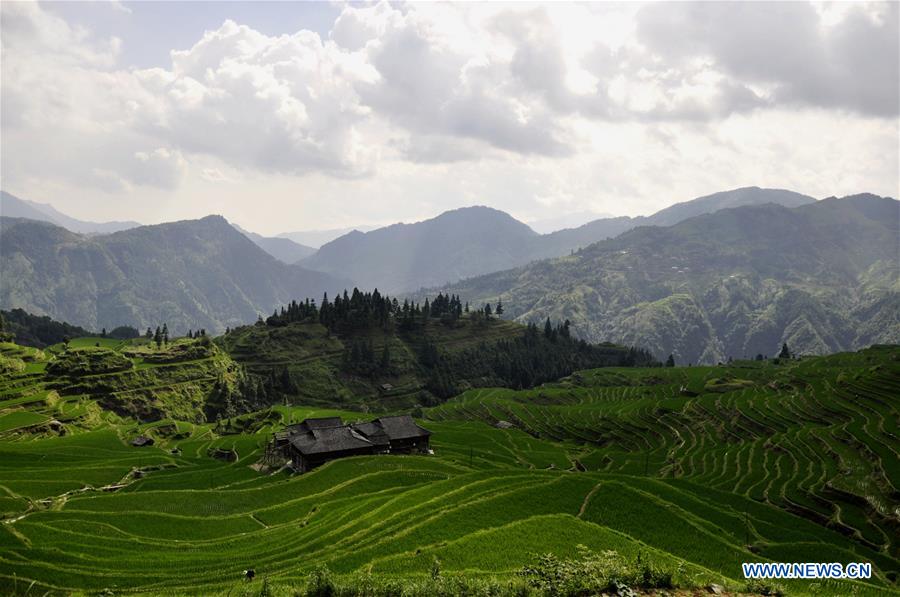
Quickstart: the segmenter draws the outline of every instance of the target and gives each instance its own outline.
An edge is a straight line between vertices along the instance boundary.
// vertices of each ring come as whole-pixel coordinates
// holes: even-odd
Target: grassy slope
[[[849,519],[850,501],[832,493],[834,523],[825,526],[786,511],[784,501],[802,487],[852,489],[868,478],[870,490],[898,479],[886,458],[897,451],[895,413],[898,349],[879,349],[779,366],[753,363],[734,367],[588,371],[533,391],[483,390],[470,392],[428,413],[436,457],[360,457],[333,462],[306,476],[263,475],[252,469],[271,431],[303,417],[336,414],[354,420],[358,413],[281,406],[232,421],[247,433],[220,436],[211,425],[167,419],[143,425],[98,408],[92,400],[47,393],[27,371],[4,376],[0,385],[0,418],[24,412],[60,421],[66,435],[41,427],[0,432],[0,570],[0,592],[25,592],[33,581],[37,589],[224,593],[241,587],[241,571],[250,566],[276,583],[300,583],[311,568],[323,562],[340,575],[368,568],[375,574],[426,575],[435,555],[446,572],[506,577],[544,551],[570,556],[577,544],[643,557],[671,569],[680,558],[687,562],[680,581],[741,586],[739,562],[757,560],[873,561],[879,576],[870,583],[818,583],[825,594],[885,594],[890,584],[886,575],[899,569],[895,548],[885,539],[874,547],[841,533],[843,523],[862,534],[881,528],[863,506]],[[133,449],[126,441],[141,432],[157,439],[153,448]],[[839,455],[831,466],[825,448],[804,448],[816,436]],[[237,461],[227,462],[209,456],[216,447],[237,453]],[[814,590],[810,582],[783,583],[795,594]],[[766,449],[763,435],[790,448],[788,452]],[[500,430],[486,423],[511,419],[518,427]],[[841,422],[832,426],[811,419],[817,412]],[[670,396],[683,386],[698,392],[698,397]],[[689,426],[678,426],[679,413],[693,414]],[[25,350],[19,356],[39,359],[42,354]],[[877,494],[895,508],[895,495]]]

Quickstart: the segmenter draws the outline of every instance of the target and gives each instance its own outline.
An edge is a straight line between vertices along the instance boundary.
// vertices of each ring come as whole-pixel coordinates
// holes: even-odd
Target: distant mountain
[[[764,189],[757,187],[746,187],[728,191],[720,192],[676,204],[657,212],[643,221],[638,218],[638,225],[670,226],[696,216],[715,212],[722,209],[771,203],[791,208],[809,204],[815,202],[815,198],[788,190],[778,189]]]
[[[305,266],[321,271],[345,275],[364,288],[375,288],[392,293],[398,291],[415,289],[505,268],[511,263],[519,262],[521,253],[530,249],[539,235],[525,225],[503,212],[488,207],[477,206],[448,211],[435,218],[412,224],[397,224],[365,233],[354,231],[322,246],[317,253],[301,262]]]
[[[595,220],[577,228],[558,231],[543,238],[542,245],[532,256],[542,258],[560,256],[570,251],[604,239],[611,238],[639,226],[669,226],[698,215],[713,213],[722,209],[744,206],[772,203],[791,208],[815,202],[815,198],[794,192],[780,189],[764,189],[757,187],[746,187],[720,192],[675,204],[650,216],[604,218]]]
[[[268,315],[275,307],[294,299],[336,292],[350,285],[348,281],[277,261],[218,215],[201,219],[134,228],[102,236],[83,236],[41,221],[0,217],[0,306],[6,309],[17,308],[92,329],[111,328],[126,324],[142,329],[166,322],[175,334],[202,327],[212,332],[256,320],[258,314]]]
[[[601,214],[594,212],[583,211],[566,213],[553,217],[531,220],[526,221],[527,225],[540,234],[549,234],[561,230],[575,228],[596,220],[615,217],[609,214]]]
[[[355,231],[366,232],[377,229],[377,226],[355,226],[357,227],[335,229],[299,231],[282,233],[277,236],[280,238],[286,238],[300,244],[318,249],[323,245],[349,233]]]
[[[614,237],[637,226],[666,225],[703,213],[708,213],[729,207],[767,203],[783,204],[789,207],[814,202],[813,198],[788,191],[750,187],[715,194],[675,205],[648,217],[622,217],[598,219],[578,227],[541,235],[505,213],[485,207],[464,208],[444,213],[435,218],[412,224],[399,224],[363,233],[355,231],[322,246],[318,252],[301,263],[316,270],[347,276],[363,287],[371,288],[373,284],[381,284],[380,290],[392,293],[415,291],[419,288],[453,282],[460,279],[523,265],[535,260],[561,256],[600,240]]]
[[[478,305],[502,298],[507,316],[523,321],[571,320],[575,334],[592,341],[610,341],[646,347],[662,358],[673,352],[678,363],[712,363],[734,357],[776,354],[783,341],[798,353],[815,354],[857,349],[876,343],[900,343],[900,201],[866,194],[840,199],[832,198],[792,208],[771,204],[737,207],[691,218],[669,227],[643,226],[589,246],[570,256],[532,263],[527,266],[470,279],[442,288]]]
[[[265,237],[256,233],[250,232],[245,230],[236,224],[232,224],[237,230],[246,236],[261,248],[277,259],[287,264],[292,264],[315,253],[316,249],[295,242],[287,238],[273,237]]]
[[[79,220],[60,212],[50,205],[21,199],[4,191],[0,191],[0,216],[18,218],[25,218],[53,223],[73,232],[85,234],[105,234],[137,227],[139,223],[130,221],[120,222],[109,222],[101,223]]]

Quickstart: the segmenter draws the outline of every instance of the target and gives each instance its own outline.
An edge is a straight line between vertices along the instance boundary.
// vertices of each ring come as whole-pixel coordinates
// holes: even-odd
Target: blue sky
[[[60,16],[70,23],[90,29],[94,35],[101,37],[118,37],[125,40],[120,58],[120,65],[142,68],[169,66],[171,49],[188,49],[198,41],[205,31],[218,29],[228,18],[270,36],[290,34],[302,29],[313,30],[325,38],[341,10],[340,5],[330,2],[246,2],[242,1],[228,2],[206,1],[180,2],[175,1],[111,2],[66,1],[62,2],[40,2],[42,7]]]

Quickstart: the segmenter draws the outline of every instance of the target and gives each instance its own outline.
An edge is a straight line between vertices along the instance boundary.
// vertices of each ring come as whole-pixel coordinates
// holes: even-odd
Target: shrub
[[[105,348],[91,348],[87,349],[69,350],[60,355],[47,366],[46,371],[49,377],[69,376],[73,377],[118,372],[127,370],[133,367],[132,361],[119,353]]]
[[[674,589],[673,571],[659,569],[646,562],[642,562],[640,553],[635,562],[627,560],[614,551],[592,552],[583,546],[578,545],[579,554],[571,559],[560,559],[550,553],[540,557],[536,565],[525,567],[520,573],[526,580],[529,586],[544,594],[553,596],[564,595],[598,594],[608,592],[620,595],[633,594],[632,588],[649,589]]]
[[[337,593],[334,579],[332,573],[325,564],[318,566],[309,574],[305,593],[307,597],[334,597]]]

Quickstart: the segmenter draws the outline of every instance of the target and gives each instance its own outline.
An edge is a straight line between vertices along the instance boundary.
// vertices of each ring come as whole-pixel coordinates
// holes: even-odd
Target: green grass
[[[20,372],[0,378],[0,593],[86,592],[242,594],[241,572],[250,566],[287,595],[302,586],[311,570],[323,564],[350,583],[360,573],[411,584],[428,577],[436,557],[446,575],[521,584],[518,572],[544,552],[571,559],[582,544],[598,553],[608,550],[676,573],[677,583],[701,587],[712,581],[738,591],[744,585],[739,566],[744,561],[872,561],[877,577],[865,582],[782,581],[789,594],[897,594],[896,497],[898,349],[886,348],[782,364],[738,363],[728,367],[589,370],[534,390],[475,389],[427,412],[421,424],[431,430],[434,456],[376,456],[339,459],[305,475],[263,474],[254,468],[272,431],[309,416],[338,416],[351,421],[378,415],[313,406],[279,406],[233,419],[226,435],[209,423],[174,416],[147,423],[102,408],[87,395],[49,395],[41,377]],[[22,429],[53,418],[65,429],[27,434]],[[155,437],[155,446],[135,449],[127,442],[139,433]],[[229,463],[209,456],[215,447],[236,451],[239,460]],[[187,375],[197,363],[172,366]]]

